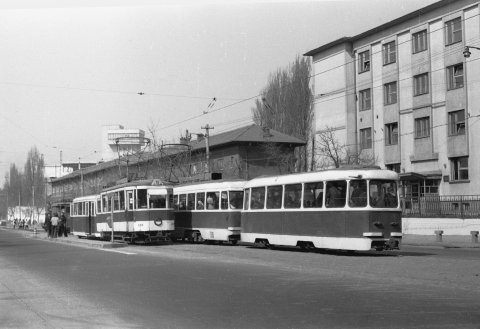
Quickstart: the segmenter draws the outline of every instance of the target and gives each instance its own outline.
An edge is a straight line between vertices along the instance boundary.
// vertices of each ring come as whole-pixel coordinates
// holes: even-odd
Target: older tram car
[[[304,248],[317,248],[360,251],[398,249],[400,245],[402,235],[401,216],[398,191],[399,176],[393,171],[377,169],[353,170],[332,170],[268,177],[257,178],[248,182],[245,187],[244,207],[241,226],[242,230],[241,237],[243,242],[272,245],[298,246]]]
[[[173,195],[173,187],[169,184],[157,179],[147,180],[130,182],[108,188],[103,190],[97,203],[97,230],[103,238],[111,239],[112,235],[117,239],[121,239],[128,242],[145,242],[164,241],[169,240],[170,233],[174,230]]]
[[[206,241],[229,242],[235,245],[240,238],[241,211],[242,211],[244,180],[224,181],[219,180],[186,185],[181,185],[174,187],[175,224],[176,227],[174,238],[198,242]]]
[[[100,199],[100,195],[90,195],[92,196],[87,196],[75,198],[72,203],[71,207],[72,229],[71,233],[79,237],[100,237],[100,233],[97,231],[96,218],[96,205]]]

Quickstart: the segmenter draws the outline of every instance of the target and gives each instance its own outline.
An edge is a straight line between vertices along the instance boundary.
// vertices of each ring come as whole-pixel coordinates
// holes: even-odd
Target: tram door
[[[135,191],[133,190],[127,190],[126,193],[126,204],[125,219],[127,223],[127,231],[133,231],[134,212],[135,206]]]
[[[94,224],[93,218],[95,215],[95,203],[91,201],[90,203],[89,201],[89,208],[88,225],[88,232],[87,232],[90,236],[93,232],[92,227]]]

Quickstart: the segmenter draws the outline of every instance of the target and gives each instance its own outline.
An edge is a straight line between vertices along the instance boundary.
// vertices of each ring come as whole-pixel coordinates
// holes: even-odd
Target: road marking
[[[114,252],[123,254],[128,255],[134,255],[138,253],[129,252],[118,250],[111,249],[99,248],[100,250],[110,252]]]

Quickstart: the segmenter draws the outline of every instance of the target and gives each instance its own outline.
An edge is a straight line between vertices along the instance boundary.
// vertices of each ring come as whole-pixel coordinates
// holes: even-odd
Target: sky
[[[60,152],[64,162],[96,162],[101,160],[101,130],[103,125],[120,124],[127,128],[144,129],[148,138],[152,130],[158,139],[173,143],[187,130],[199,134],[206,123],[213,127],[212,135],[251,124],[254,102],[268,82],[269,74],[286,67],[299,55],[341,37],[355,35],[430,4],[437,0],[376,0],[268,1],[242,0],[232,1],[74,0],[0,0],[0,179],[1,185],[11,162],[23,169],[29,150],[35,145],[44,156],[46,166],[60,163]]]

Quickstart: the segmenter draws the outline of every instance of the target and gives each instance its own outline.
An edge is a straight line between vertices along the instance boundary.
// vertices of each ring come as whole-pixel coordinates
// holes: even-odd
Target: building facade
[[[121,125],[106,125],[102,127],[102,161],[108,161],[125,155],[132,154],[141,150],[145,146],[146,140],[144,131],[140,129],[126,129]]]
[[[337,138],[354,152],[370,155],[382,167],[399,172],[402,180],[404,197],[415,197],[430,195],[465,195],[480,194],[480,50],[474,48],[480,46],[480,16],[479,1],[465,0],[443,0],[394,20],[353,37],[345,37],[314,49],[304,55],[312,57],[314,74],[313,84],[315,101],[314,109],[317,134],[328,129],[335,131]]]

